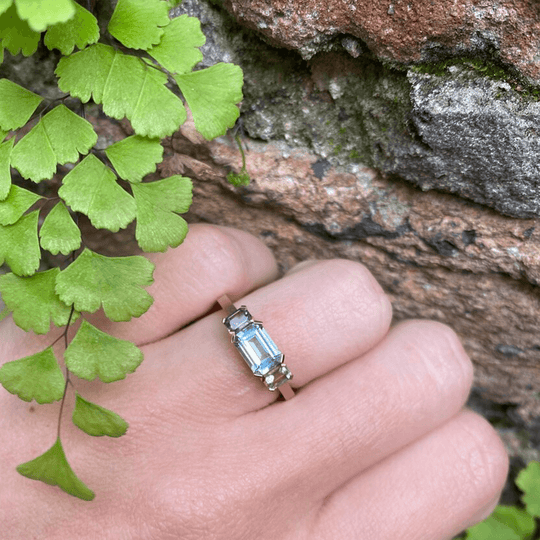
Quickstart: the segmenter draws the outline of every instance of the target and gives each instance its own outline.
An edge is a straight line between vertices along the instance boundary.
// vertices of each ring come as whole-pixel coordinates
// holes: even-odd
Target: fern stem
[[[62,397],[60,409],[58,418],[57,431],[57,436],[58,440],[60,438],[61,428],[61,421],[65,402],[67,391],[68,386],[70,382],[70,372],[66,367],[66,379],[63,396]]]
[[[234,138],[237,143],[242,159],[242,169],[240,170],[245,171],[246,169],[246,160],[245,153],[242,146],[242,142],[238,133],[236,133]]]
[[[62,332],[49,346],[49,348],[53,347],[54,345],[64,337],[64,332]]]
[[[68,386],[70,382],[70,371],[66,366],[66,378],[63,395],[61,401],[58,419],[57,430],[57,438],[60,439],[61,427],[61,423],[67,392]],[[74,312],[74,304],[72,304],[68,320],[63,333],[59,338],[64,337],[64,342],[66,350],[69,344],[68,339],[68,333],[71,322]]]

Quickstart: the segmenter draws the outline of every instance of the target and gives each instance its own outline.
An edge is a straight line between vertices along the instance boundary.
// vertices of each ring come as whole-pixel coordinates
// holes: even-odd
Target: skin
[[[126,435],[118,439],[89,437],[70,423],[71,395],[62,423],[63,447],[76,473],[97,494],[93,502],[79,501],[56,488],[21,477],[14,467],[41,454],[54,443],[59,406],[27,404],[1,389],[0,394],[0,537],[5,540],[38,539],[71,540],[439,540],[448,539],[488,515],[494,508],[507,475],[507,456],[497,434],[483,418],[463,408],[474,376],[472,365],[452,329],[432,321],[410,321],[391,326],[391,304],[373,276],[359,263],[342,260],[303,263],[279,280],[274,257],[261,242],[244,232],[207,225],[193,225],[183,246],[155,258],[154,304],[144,316],[126,323],[110,323],[98,313],[91,317],[91,323],[142,346],[146,359],[134,374],[113,384],[75,380],[74,385],[84,398],[120,413],[131,425]],[[286,354],[297,396],[284,402],[252,376],[232,345],[215,302],[222,294],[229,294],[237,305],[245,304]],[[39,351],[60,332],[41,338],[23,333],[9,318],[0,323],[0,364]]]

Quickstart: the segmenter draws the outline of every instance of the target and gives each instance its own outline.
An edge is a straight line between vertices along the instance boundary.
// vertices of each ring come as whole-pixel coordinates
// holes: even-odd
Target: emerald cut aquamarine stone
[[[279,390],[285,399],[289,399],[295,394],[288,383],[294,377],[284,362],[284,356],[270,337],[259,320],[255,322],[244,304],[237,309],[226,294],[217,300],[220,306],[228,315],[224,318],[223,322],[232,336],[232,341],[255,376],[261,377],[264,384],[268,390],[273,391]]]
[[[260,323],[252,323],[235,334],[233,342],[248,365],[254,374],[258,376],[264,376],[274,370],[279,368],[283,360],[283,355]]]
[[[243,306],[224,319],[224,323],[228,329],[233,335],[232,341],[254,374],[261,377],[265,377],[269,373],[275,370],[279,369],[284,359],[284,356],[263,327],[262,323],[254,321],[246,308]]]

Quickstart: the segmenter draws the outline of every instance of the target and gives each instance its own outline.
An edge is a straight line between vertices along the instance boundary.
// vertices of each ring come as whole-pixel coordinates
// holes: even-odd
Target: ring
[[[286,401],[296,395],[288,382],[294,377],[284,362],[284,355],[278,348],[259,321],[254,321],[246,306],[236,308],[228,296],[224,295],[218,299],[218,303],[227,315],[222,321],[231,336],[231,340],[254,375],[261,378],[269,391],[279,390]]]

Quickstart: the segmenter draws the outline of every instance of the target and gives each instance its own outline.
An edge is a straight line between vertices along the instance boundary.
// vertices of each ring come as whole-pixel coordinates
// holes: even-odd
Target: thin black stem
[[[64,337],[64,332],[62,332],[51,344],[49,347],[50,348],[52,347],[59,341]]]
[[[65,347],[67,349],[69,343],[68,342],[68,332],[74,312],[74,304],[72,304],[70,311],[70,312],[66,326],[64,331]],[[73,254],[72,252],[72,256],[73,258]]]
[[[66,366],[66,378],[65,385],[60,407],[58,419],[57,430],[57,438],[60,439],[61,429],[61,423],[67,392],[68,386],[70,383],[70,371]],[[63,333],[59,339],[64,336],[64,341],[66,350],[69,344],[68,339],[68,333],[69,329],[74,313],[75,309],[73,304],[72,304],[68,320]],[[74,253],[71,254],[74,256]]]
[[[152,56],[145,51],[139,50],[130,49],[121,44],[117,39],[113,38],[109,41],[109,45],[115,49],[128,56],[132,56],[138,58],[142,61],[145,67],[148,68],[149,67],[166,75],[169,82],[175,84],[177,83],[171,73],[162,66],[156,63]]]
[[[111,161],[109,159],[105,151],[99,149],[93,148],[89,151],[94,155],[108,167],[118,176],[120,176],[113,166]]]
[[[63,101],[71,97],[70,94],[66,94],[66,95],[49,101],[44,99],[43,102],[44,107],[40,109],[38,108],[36,112],[30,117],[29,122],[36,118],[38,118],[41,120],[42,117],[56,102]]]
[[[41,212],[49,203],[54,203],[61,200],[59,196],[51,197],[41,196],[43,197],[39,200],[38,200],[36,204],[41,205],[36,208]]]
[[[68,385],[70,382],[70,372],[66,367],[66,379],[63,396],[62,397],[57,426],[57,439],[61,438],[60,437],[61,429],[61,421],[65,402],[67,391]]]

